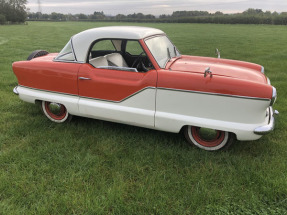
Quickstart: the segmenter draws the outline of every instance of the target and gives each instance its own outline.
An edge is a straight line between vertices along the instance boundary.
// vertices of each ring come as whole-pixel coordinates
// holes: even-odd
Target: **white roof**
[[[145,38],[153,35],[164,34],[164,32],[160,30],[153,28],[144,27],[130,26],[114,26],[110,27],[103,27],[90,29],[79,33],[73,36],[71,39],[73,46],[74,52],[76,56],[78,62],[85,62],[86,58],[87,58],[88,50],[92,42],[96,41],[96,40],[104,38],[109,39],[132,39],[136,40],[143,39]]]

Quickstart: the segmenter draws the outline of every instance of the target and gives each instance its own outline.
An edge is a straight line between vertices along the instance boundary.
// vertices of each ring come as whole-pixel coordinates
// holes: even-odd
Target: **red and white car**
[[[224,59],[181,55],[163,31],[157,29],[142,27],[102,27],[84,31],[73,36],[60,53],[49,53],[45,51],[36,51],[31,54],[26,61],[14,62],[13,69],[19,84],[13,91],[24,101],[34,103],[39,102],[45,115],[51,120],[58,123],[67,121],[74,115],[129,124],[148,128],[177,133],[183,129],[188,142],[206,150],[217,150],[229,146],[236,137],[239,141],[259,139],[263,135],[273,130],[274,126],[274,112],[272,108],[277,96],[275,88],[270,85],[270,81],[264,74],[264,67],[251,63]]]

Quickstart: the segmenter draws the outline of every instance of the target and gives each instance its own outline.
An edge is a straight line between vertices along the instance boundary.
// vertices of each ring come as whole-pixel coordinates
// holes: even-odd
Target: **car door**
[[[78,75],[78,86],[80,99],[79,100],[79,110],[81,115],[94,118],[146,127],[154,128],[155,100],[156,92],[157,74],[156,70],[151,70],[145,73],[129,71],[100,68],[96,68],[87,62],[81,66]]]

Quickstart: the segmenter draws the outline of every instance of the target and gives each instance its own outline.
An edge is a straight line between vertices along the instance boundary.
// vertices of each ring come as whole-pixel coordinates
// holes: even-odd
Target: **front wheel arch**
[[[44,101],[39,101],[38,103],[40,104],[41,108],[42,111],[47,118],[52,121],[58,123],[70,122],[73,116],[69,113],[66,107],[62,104],[54,102]],[[58,110],[52,110],[54,109],[50,106],[52,105],[55,107],[57,107],[58,105]],[[37,100],[36,101],[37,103]]]

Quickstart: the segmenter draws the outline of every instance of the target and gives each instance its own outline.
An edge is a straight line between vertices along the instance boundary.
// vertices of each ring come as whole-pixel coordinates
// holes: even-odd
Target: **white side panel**
[[[268,124],[268,116],[266,116],[266,108],[269,104],[269,101],[220,96],[163,89],[157,89],[157,110],[155,113],[155,103],[156,89],[150,88],[144,90],[121,102],[113,102],[97,100],[70,95],[37,90],[19,86],[17,89],[20,99],[34,104],[36,100],[42,100],[64,104],[70,114],[75,115],[123,123],[150,128],[171,132],[178,132],[184,125],[190,125],[215,129],[232,132],[236,134],[238,140],[256,140],[262,136],[253,133],[255,128]]]
[[[268,118],[266,115],[266,109],[270,103],[269,101],[234,97],[230,97],[215,95],[188,92],[162,89],[158,89],[157,94],[157,103],[155,119],[155,125],[156,129],[173,132],[177,132],[185,125],[190,125],[215,129],[232,132],[236,134],[239,140],[253,140],[258,139],[262,136],[253,134],[254,129],[259,126],[267,124]]]
[[[121,102],[112,102],[97,100],[86,98],[80,98],[79,103],[79,109],[81,114],[87,117],[105,120],[117,122],[145,127],[150,128],[154,128],[155,101],[155,89],[149,88],[144,90]]]
[[[41,100],[59,103],[64,104],[67,109],[68,112],[73,115],[79,115],[78,102],[79,98],[80,97],[71,95],[56,93],[49,92],[47,91],[37,90],[20,86],[18,86],[17,91],[18,89],[20,99],[27,102],[33,103],[37,100]]]

